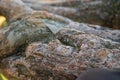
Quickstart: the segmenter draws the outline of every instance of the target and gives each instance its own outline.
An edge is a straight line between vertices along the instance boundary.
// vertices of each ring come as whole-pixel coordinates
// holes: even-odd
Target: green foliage
[[[4,27],[8,26],[8,22],[6,20],[3,24],[3,28]]]
[[[9,78],[4,75],[4,74],[0,72],[0,80],[20,80],[16,77],[9,77]]]
[[[0,80],[8,80],[7,77],[5,77],[1,72],[0,74]]]
[[[113,15],[118,14],[118,13],[120,10],[120,0],[112,0],[108,1],[108,3],[106,5],[106,9],[108,13]]]
[[[106,0],[102,1],[104,2],[104,7],[103,5],[104,11],[105,11],[107,15],[105,16],[107,17],[106,20],[107,18],[106,22],[108,25],[109,26],[113,26],[114,24],[115,19],[119,17],[120,17],[120,0]]]

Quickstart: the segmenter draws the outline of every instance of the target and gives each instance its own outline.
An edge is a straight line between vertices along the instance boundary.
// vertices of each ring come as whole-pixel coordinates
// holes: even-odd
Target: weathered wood
[[[0,0],[0,14],[1,14],[7,17],[8,20],[12,20],[12,18],[21,14],[26,13],[31,13],[32,9],[31,9],[24,4],[21,0],[13,1],[15,0]]]
[[[100,26],[81,23],[75,22],[71,20],[61,16],[55,15],[59,10],[64,9],[64,8],[65,7],[54,7],[50,5],[46,6],[52,11],[56,10],[55,14],[44,11],[35,11],[35,10],[30,8],[30,7],[19,0],[18,1],[12,0],[0,0],[0,13],[6,16],[8,20],[9,24],[9,26],[4,28],[0,30],[0,59],[3,58],[0,62],[0,68],[4,66],[3,65],[7,66],[4,69],[9,75],[20,78],[22,80],[27,80],[32,79],[36,80],[40,79],[47,80],[73,80],[83,71],[90,68],[119,68],[120,42],[120,31],[118,30],[111,30],[107,28],[106,29]],[[69,12],[71,8],[65,8],[65,10],[61,13],[68,10],[68,13]],[[82,10],[86,10],[88,8],[86,8]],[[4,58],[6,56],[10,56],[6,58]],[[30,45],[26,48],[26,47],[27,45]],[[73,11],[75,10],[72,7]],[[45,5],[41,5],[39,6],[43,6]]]
[[[8,15],[9,22],[13,23],[11,24],[7,27],[3,29],[5,30],[0,30],[1,34],[0,33],[1,37],[0,51],[1,51],[0,55],[1,57],[3,56],[10,55],[12,53],[17,52],[20,46],[31,43],[32,42],[37,41],[50,42],[48,41],[54,39],[55,35],[54,34],[58,32],[60,30],[65,27],[70,27],[75,28],[79,30],[84,31],[86,32],[95,34],[104,38],[108,38],[117,41],[119,41],[119,37],[118,39],[117,35],[114,39],[110,36],[112,35],[104,35],[109,33],[106,32],[106,31],[96,30],[87,26],[82,25],[78,23],[74,23],[74,22],[66,18],[56,15],[47,12],[41,11],[35,11],[30,8],[21,1],[7,0],[1,0],[0,3],[1,13],[2,11],[5,15],[6,16]],[[119,36],[119,33],[114,33]],[[110,33],[108,34],[112,34],[115,32],[111,33],[109,30]],[[56,26],[56,30],[55,28]],[[5,13],[6,12],[8,13]],[[40,31],[42,32],[39,32]]]
[[[4,57],[10,55],[19,51],[20,49],[21,51],[21,45],[25,50],[25,45],[30,44],[28,43],[39,41],[44,42],[48,42],[53,39],[55,38],[54,32],[56,33],[54,29],[53,34],[50,29],[51,29],[51,26],[55,26],[60,27],[60,28],[65,26],[68,25],[71,20],[64,18],[60,16],[55,15],[47,12],[42,11],[38,12],[36,12],[31,9],[25,5],[19,0],[20,1],[8,0],[1,0],[0,3],[1,12],[3,10],[5,9],[7,12],[7,14],[3,12],[3,14],[7,15],[9,14],[8,18],[10,23],[11,24],[7,27],[0,30],[1,34],[0,32],[1,39],[0,37],[1,44],[0,42],[0,57]]]

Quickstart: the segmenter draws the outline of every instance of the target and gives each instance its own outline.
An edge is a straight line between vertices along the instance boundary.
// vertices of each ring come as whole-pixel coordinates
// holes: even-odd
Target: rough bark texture
[[[13,72],[11,73],[15,75],[13,76],[23,76],[19,78],[23,79],[28,80],[28,79],[49,80],[75,80],[76,76],[78,76],[82,71],[93,68],[106,68],[110,69],[115,68],[119,68],[120,64],[119,62],[120,50],[120,43],[110,41],[99,37],[92,34],[86,34],[86,33],[75,30],[69,29],[63,29],[65,30],[61,30],[57,35],[58,35],[58,39],[55,40],[48,43],[49,44],[37,43],[33,43],[28,46],[25,53],[25,57],[18,57],[20,56],[11,57],[4,59],[5,61],[4,62],[8,63],[8,71]]]
[[[60,1],[59,3],[55,2],[57,3],[52,2],[54,3],[39,3],[39,1],[35,2],[34,2],[30,0],[28,0],[26,3],[25,0],[23,0],[25,3],[33,9],[36,10],[43,10],[51,12],[57,14],[67,17],[68,17],[76,21],[83,22],[100,25],[106,26],[112,28],[119,29],[120,25],[120,7],[119,9],[120,5],[120,4],[119,0],[113,1],[115,0],[78,0],[80,1],[76,0],[72,0]]]
[[[47,5],[46,11],[35,11],[34,9],[30,8],[30,3],[24,1],[24,3],[20,0],[0,0],[0,15],[4,15],[8,18],[9,26],[6,27],[0,30],[0,71],[7,74],[5,75],[11,79],[16,78],[22,80],[75,80],[76,77],[82,72],[87,69],[96,68],[120,68],[120,64],[119,60],[120,54],[120,30],[113,30],[96,25],[93,25],[75,22],[67,18],[57,15],[55,15],[60,13],[58,11],[63,7],[53,7],[54,4],[42,4],[38,6],[42,6],[40,10],[44,10],[44,6]],[[72,8],[73,12],[72,14],[75,14],[78,9],[77,10]],[[62,8],[64,9],[68,10],[68,13],[71,8]],[[45,12],[49,10],[54,11],[52,12],[54,13]],[[62,6],[65,3],[61,3]],[[65,10],[61,13],[61,14],[65,12]],[[84,0],[80,0],[83,1],[84,3]],[[69,4],[66,5],[69,6]]]

